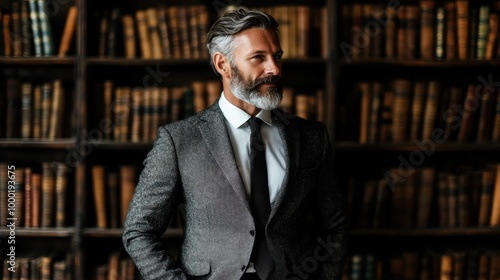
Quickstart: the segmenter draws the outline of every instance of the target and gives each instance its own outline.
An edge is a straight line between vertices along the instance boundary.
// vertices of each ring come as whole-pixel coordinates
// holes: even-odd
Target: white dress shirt
[[[250,153],[251,149],[250,142],[250,127],[247,122],[251,116],[241,109],[229,102],[223,94],[219,100],[219,106],[225,118],[226,125],[238,168],[246,190],[248,197],[250,197],[251,187],[250,164]],[[267,110],[262,110],[255,116],[262,120],[261,129],[261,133],[265,146],[265,152],[269,187],[270,203],[273,203],[282,185],[285,173],[284,143],[280,136],[278,127],[272,124],[271,111]]]

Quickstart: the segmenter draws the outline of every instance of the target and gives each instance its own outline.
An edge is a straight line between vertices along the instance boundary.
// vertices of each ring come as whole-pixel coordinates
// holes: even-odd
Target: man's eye
[[[276,55],[274,56],[275,60],[281,60],[282,56],[283,55]]]
[[[257,55],[251,58],[255,59],[259,59],[259,60],[263,59],[263,56],[261,55]]]

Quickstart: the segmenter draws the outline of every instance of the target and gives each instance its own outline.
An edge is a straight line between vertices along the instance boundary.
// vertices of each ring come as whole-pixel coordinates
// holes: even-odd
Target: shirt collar
[[[234,128],[238,128],[247,122],[251,117],[250,115],[227,100],[224,95],[223,91],[219,100],[219,106],[224,116],[228,121]],[[270,126],[272,126],[271,110],[262,110],[255,116],[260,118],[263,122]]]

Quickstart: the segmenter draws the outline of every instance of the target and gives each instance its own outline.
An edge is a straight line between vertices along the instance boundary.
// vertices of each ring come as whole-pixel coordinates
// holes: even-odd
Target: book
[[[58,56],[62,57],[66,56],[71,47],[71,43],[73,42],[74,34],[75,34],[76,24],[78,16],[78,11],[76,5],[72,5],[68,10],[68,12],[66,20],[62,37],[60,43],[58,51]]]
[[[119,219],[120,221],[119,210],[119,205],[118,201],[119,195],[119,178],[117,172],[109,172],[107,175],[107,185],[106,183],[107,191],[107,196],[108,200],[107,202],[109,213],[109,226],[112,228],[117,228],[120,226]]]
[[[3,54],[7,57],[11,56],[12,54],[11,35],[10,28],[11,30],[11,15],[9,14],[3,14],[3,19],[2,17],[3,23],[3,31],[2,29],[3,34],[4,50]]]
[[[425,0],[420,2],[420,58],[425,59],[433,59],[434,39],[434,16],[435,2],[433,1]]]
[[[414,85],[412,105],[411,126],[410,139],[419,139],[422,131],[422,122],[423,118],[424,110],[427,112],[427,107],[424,107],[424,104],[426,104],[426,99],[427,83],[422,81],[415,81]],[[434,99],[437,97],[428,97]]]
[[[47,162],[42,162],[42,171],[41,194],[41,209],[43,210],[41,213],[41,227],[49,227],[53,226],[54,218],[54,177],[52,168],[51,163]]]
[[[158,59],[162,58],[163,56],[158,25],[158,14],[156,8],[149,8],[145,10],[145,15],[148,33],[149,33],[149,36],[151,48],[151,58]]]
[[[457,42],[458,58],[462,60],[467,59],[468,49],[469,35],[469,2],[466,0],[456,0],[455,5],[456,12],[457,32]],[[474,22],[476,21],[471,21]]]
[[[13,57],[18,57],[22,56],[22,42],[21,37],[22,39],[21,26],[21,19],[20,2],[16,1],[13,1],[11,5],[12,9],[11,16],[11,38],[13,53]]]
[[[495,171],[495,177],[493,189],[492,202],[491,211],[490,226],[495,227],[496,227],[500,226],[500,164],[497,164],[493,166],[493,167]]]
[[[476,89],[475,85],[468,85],[466,95],[464,102],[464,111],[462,115],[461,125],[458,134],[457,141],[466,142],[470,140],[472,127],[473,125],[475,108],[477,103],[479,102],[475,93]]]
[[[428,92],[427,97],[425,103],[425,107],[423,116],[422,139],[431,139],[433,129],[435,128],[436,118],[438,107],[440,90],[440,86],[439,82],[435,81],[430,81],[428,87]]]
[[[31,199],[32,203],[31,208],[32,212],[31,213],[31,226],[36,228],[41,226],[41,218],[40,211],[42,203],[42,177],[40,174],[36,173],[32,173],[31,177],[32,191]]]
[[[162,52],[163,54],[163,58],[170,58],[172,57],[170,40],[170,33],[169,29],[167,11],[165,7],[161,7],[157,9],[158,21],[158,29],[161,41]]]
[[[449,21],[445,22],[446,10],[442,7],[438,7],[436,11],[436,36],[435,51],[435,55],[436,59],[441,60],[445,58],[445,53],[448,47],[453,47],[447,45],[448,41],[448,37],[446,37],[450,28]],[[448,25],[445,26],[446,22]]]
[[[42,52],[44,56],[50,56],[54,54],[53,42],[52,33],[52,28],[51,24],[49,20],[47,8],[48,4],[48,0],[35,0],[37,5],[37,12],[38,16],[37,17],[39,21],[40,36],[41,40]]]
[[[32,179],[31,181],[32,173],[32,168],[28,167],[24,169],[24,202],[25,200],[23,214],[24,212],[24,226],[27,227],[32,227],[32,212],[33,200]]]
[[[113,57],[117,55],[117,50],[118,38],[117,40],[118,27],[120,16],[121,11],[117,8],[112,8],[114,9],[111,9],[110,15],[108,23],[108,27],[106,35],[106,48],[105,55],[109,57]]]
[[[45,138],[43,139],[49,138],[49,133],[51,117],[51,109],[52,101],[53,97],[52,84],[48,82],[46,82],[42,84],[41,91],[41,126],[40,133],[41,138]]]
[[[494,13],[491,13],[489,18],[488,27],[489,31],[487,40],[485,58],[486,60],[490,60],[494,58],[495,54],[495,46],[497,45],[497,41],[499,29],[499,21],[498,14]]]
[[[490,15],[489,6],[485,5],[481,5],[479,8],[478,29],[476,45],[477,48],[476,53],[476,58],[480,60],[485,59],[486,55],[486,49],[488,41],[488,35],[489,21]]]
[[[393,112],[392,125],[392,136],[393,142],[405,142],[407,139],[406,134],[406,130],[408,126],[408,117],[410,94],[410,81],[405,79],[398,79],[393,82],[394,96]]]
[[[120,203],[120,211],[121,217],[120,224],[123,226],[128,210],[129,205],[132,199],[133,194],[135,189],[136,182],[136,167],[132,165],[121,165],[120,168],[120,192],[121,196]]]
[[[52,94],[50,110],[50,121],[49,125],[48,138],[52,140],[61,135],[61,131],[62,127],[61,127],[63,116],[64,96],[63,92],[62,83],[60,79],[56,79],[52,84]]]
[[[64,227],[66,223],[66,217],[67,209],[66,211],[67,199],[66,195],[67,193],[67,180],[66,176],[67,168],[65,164],[59,163],[56,168],[55,177],[55,227]]]
[[[446,60],[453,60],[458,57],[457,50],[457,25],[455,5],[455,0],[449,0],[444,2],[444,12],[446,19],[446,29],[445,33],[446,43]],[[444,31],[443,34],[444,37]]]
[[[29,139],[31,136],[32,127],[31,129],[32,119],[32,84],[28,82],[21,83],[21,138],[25,139]]]
[[[134,19],[132,15],[126,14],[122,15],[123,35],[124,39],[125,57],[126,58],[135,58],[136,56],[136,38],[134,26]]]
[[[139,37],[140,47],[141,58],[145,59],[149,59],[153,57],[151,44],[150,41],[150,35],[148,31],[148,24],[146,19],[146,15],[145,11],[141,10],[139,10],[135,12],[135,19],[137,27]]]
[[[100,165],[93,165],[92,168],[92,184],[93,196],[95,205],[96,221],[98,228],[106,228],[107,226],[106,212],[105,197],[105,170],[104,166]]]

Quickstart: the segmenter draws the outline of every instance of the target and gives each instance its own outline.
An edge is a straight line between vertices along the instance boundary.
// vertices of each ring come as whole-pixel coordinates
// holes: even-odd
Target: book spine
[[[160,7],[157,14],[158,16],[158,27],[161,40],[161,44],[163,56],[163,58],[170,58],[172,57],[170,40],[170,34],[168,26],[168,22],[167,11],[165,7]]]
[[[131,129],[131,142],[140,142],[140,138],[141,114],[142,98],[143,90],[139,88],[133,88],[132,91],[132,105],[131,112],[132,116]]]
[[[53,225],[54,203],[54,176],[52,170],[51,164],[48,162],[42,162],[42,185],[41,194],[42,198],[41,205],[42,214],[41,221],[41,227],[50,227]]]
[[[33,193],[32,186],[31,178],[32,176],[32,169],[30,168],[25,168],[24,171],[24,196],[25,200],[24,209],[24,226],[27,227],[31,227],[32,225],[32,205],[33,207],[32,194]]]
[[[446,60],[453,60],[457,58],[457,24],[456,17],[455,4],[454,0],[444,2],[444,6],[446,17]]]
[[[49,138],[49,134],[51,113],[51,111],[52,91],[52,85],[49,83],[45,83],[42,85],[41,106],[41,138]]]
[[[436,38],[435,55],[436,59],[444,59],[445,55],[445,10],[441,7],[438,7],[436,11]],[[448,47],[452,47],[447,44],[446,44],[446,50],[448,51]],[[448,25],[446,29],[448,31],[451,27]],[[448,39],[448,33],[446,33],[446,39]],[[446,53],[448,59],[448,53],[447,54]],[[446,43],[448,43],[448,41],[446,41]]]
[[[67,169],[65,164],[59,163],[56,168],[55,187],[55,196],[56,200],[55,207],[55,227],[64,227],[66,222],[66,202],[67,184],[67,180],[66,175]]]
[[[151,44],[150,41],[148,29],[148,25],[146,21],[146,16],[145,11],[141,10],[137,10],[139,11],[136,11],[135,16],[140,42],[141,58],[145,59],[149,59],[152,58],[152,52],[150,44]]]
[[[40,213],[41,207],[42,201],[41,203],[42,183],[42,178],[40,174],[32,173],[31,179],[32,187],[32,205],[31,207],[32,211],[31,218],[32,216],[31,226],[36,228],[41,226],[40,218],[41,219]]]
[[[71,6],[68,11],[63,33],[61,41],[59,46],[58,55],[62,57],[66,55],[70,49],[71,43],[74,37],[76,24],[78,16],[78,10],[76,6]]]
[[[2,19],[3,21],[3,26],[2,33],[3,31],[4,48],[4,52],[3,54],[7,57],[12,56],[12,41],[10,29],[11,29],[11,15],[9,14],[4,14]]]
[[[486,48],[488,40],[489,17],[489,6],[483,5],[482,5],[479,10],[479,21],[478,28],[477,47],[476,58],[480,60],[482,60],[486,58]]]
[[[53,83],[52,88],[52,97],[50,109],[50,122],[49,127],[48,138],[52,140],[56,138],[57,134],[61,127],[62,120],[63,100],[64,96],[62,91],[63,91],[60,79],[56,79]]]
[[[108,57],[112,57],[116,56],[117,46],[117,37],[118,21],[120,17],[120,10],[116,8],[115,8],[111,10],[111,12],[109,20],[109,27],[107,31],[106,38],[106,54]]]
[[[435,81],[430,81],[429,86],[427,98],[424,112],[423,123],[422,139],[431,139],[432,135],[432,130],[434,129],[436,120],[436,116],[438,108],[440,88],[440,84]]]
[[[494,120],[492,141],[496,142],[500,142],[500,92],[497,92],[496,97],[497,97],[495,105],[494,114]]]
[[[105,173],[104,166],[98,165],[93,165],[92,168],[93,195],[94,197],[95,209],[97,225],[98,228],[106,228],[107,226],[106,214],[105,195],[105,181],[104,183]]]
[[[434,10],[435,6],[434,1],[429,1],[425,0],[420,2],[420,12],[421,18],[420,23],[421,21],[420,28],[420,57],[423,59],[433,59],[434,37]]]
[[[21,19],[21,14],[19,5],[19,1],[14,1],[12,2],[11,25],[12,29],[11,30],[11,38],[13,49],[13,55],[14,57],[18,57],[22,56],[22,46]]]
[[[149,37],[151,41],[150,44],[151,44],[152,58],[157,59],[159,59],[163,57],[163,56],[160,37],[158,27],[158,20],[157,9],[155,8],[150,8],[145,11],[145,12],[148,29]]]
[[[124,37],[125,57],[128,58],[135,58],[136,56],[136,38],[134,26],[134,20],[132,15],[123,15],[122,18],[123,29]]]
[[[485,59],[489,60],[493,60],[494,54],[495,47],[498,43],[497,41],[499,29],[499,21],[498,14],[494,13],[491,13],[489,18],[488,29],[489,29],[487,42],[486,49]]]
[[[48,0],[36,0],[38,7],[38,17],[40,24],[40,32],[41,38],[42,52],[44,56],[50,56],[54,54],[53,46],[52,29],[48,16],[47,11]]]
[[[41,86],[38,85],[34,87],[33,94],[33,122],[32,127],[33,131],[32,134],[34,139],[39,139],[43,136],[41,136],[42,110],[42,90]]]
[[[493,189],[492,204],[491,211],[490,226],[492,227],[496,227],[500,226],[500,164],[498,164],[494,166],[495,174],[495,179]]]
[[[467,55],[469,36],[469,2],[465,0],[457,0],[455,3],[456,10],[457,30],[458,55],[459,59],[463,60],[467,59]]]
[[[31,134],[32,112],[32,84],[28,82],[22,83],[21,88],[21,126],[21,138],[26,139],[30,138]]]

